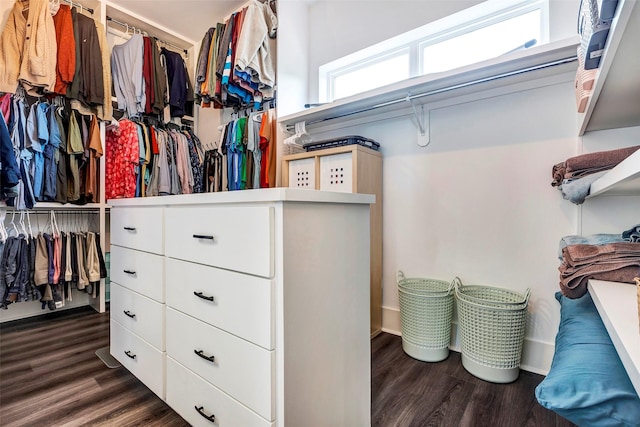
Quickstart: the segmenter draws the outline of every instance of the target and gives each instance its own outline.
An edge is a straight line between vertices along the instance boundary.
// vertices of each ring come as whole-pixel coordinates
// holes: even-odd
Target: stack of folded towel
[[[562,263],[559,268],[560,274],[560,288],[563,294],[570,298],[579,298],[587,292],[587,283],[589,279],[634,283],[634,278],[640,276],[640,224],[620,234],[598,234],[585,237],[577,236],[566,236],[561,240],[560,245]]]
[[[583,203],[585,198],[589,195],[590,185],[607,171],[613,168],[640,148],[640,146],[634,146],[620,149],[591,153],[569,158],[564,162],[554,165],[552,169],[552,176],[553,180],[551,185],[558,187],[561,191],[565,199],[577,204]]]

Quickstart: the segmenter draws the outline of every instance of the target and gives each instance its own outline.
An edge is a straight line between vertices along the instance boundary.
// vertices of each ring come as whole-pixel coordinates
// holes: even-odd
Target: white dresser
[[[111,200],[111,354],[191,424],[195,426],[306,426],[366,426],[370,424],[369,238],[370,195],[280,188],[222,193]]]

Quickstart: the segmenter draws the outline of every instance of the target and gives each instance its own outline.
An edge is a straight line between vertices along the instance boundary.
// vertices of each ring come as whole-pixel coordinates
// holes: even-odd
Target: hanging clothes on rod
[[[168,42],[143,34],[142,30],[107,16],[107,21],[125,27],[125,35],[132,29],[133,33],[125,43],[112,47],[111,65],[115,91],[118,102],[118,110],[124,110],[129,119],[142,114],[164,114],[167,121],[172,117],[181,117],[185,115],[193,115],[190,106],[193,102],[193,87],[189,78],[185,62],[181,53],[173,52],[165,47],[159,48],[158,42],[168,46],[176,46]],[[186,56],[188,51],[182,50]]]
[[[164,123],[149,116],[141,116],[133,120],[122,119],[107,126],[106,133],[106,154],[105,189],[107,198],[127,198],[177,194],[199,193],[204,191],[203,176],[204,152],[200,141],[191,128],[178,125],[174,123]]]
[[[32,301],[39,301],[42,309],[54,310],[64,306],[65,301],[72,301],[72,291],[83,291],[95,299],[99,294],[100,279],[107,277],[106,267],[98,234],[88,229],[88,224],[82,225],[77,218],[63,226],[66,230],[60,230],[55,212],[38,212],[37,216],[44,214],[50,216],[42,229],[37,226],[34,233],[29,211],[22,211],[17,224],[15,216],[17,212],[13,211],[10,224],[6,227],[4,221],[7,212],[2,212],[2,222],[0,230],[1,243],[0,268],[0,308],[7,309],[11,304]],[[25,216],[29,225],[25,225]]]
[[[264,111],[252,112],[245,116],[236,118],[219,128],[221,132],[220,144],[205,152],[205,176],[204,180],[207,184],[207,191],[229,191],[275,187],[276,170],[275,109],[271,109]]]
[[[251,0],[247,7],[232,14],[224,24],[220,23],[208,30],[203,37],[197,63],[196,78],[196,102],[204,107],[212,106],[216,108],[253,106],[257,110],[263,102],[275,98],[275,61],[274,48],[278,21],[270,2],[263,3],[257,0]]]
[[[65,301],[71,301],[73,290],[85,292],[95,299],[99,293],[100,278],[106,278],[106,266],[99,242],[98,234],[83,227],[77,221],[74,226],[69,221],[65,231],[61,232],[55,212],[37,212],[50,217],[41,230],[38,225],[34,234],[29,212],[21,211],[18,224],[13,210],[9,227],[5,227],[6,210],[1,210],[2,221],[0,225],[0,308],[7,309],[11,304],[32,301],[39,301],[42,309],[54,310],[63,306]],[[25,214],[29,226],[24,225]]]
[[[32,209],[39,201],[81,204],[99,202],[98,176],[99,172],[99,158],[103,152],[97,117],[93,115],[82,115],[70,107],[69,100],[60,96],[49,99],[28,97],[23,88],[19,88],[14,95],[8,94],[4,96],[9,98],[9,125],[6,133],[0,130],[7,156],[12,156],[19,173],[19,181],[17,186],[4,188],[2,199],[7,205],[22,209]],[[2,165],[7,164],[7,172],[12,171],[12,163],[5,160]]]

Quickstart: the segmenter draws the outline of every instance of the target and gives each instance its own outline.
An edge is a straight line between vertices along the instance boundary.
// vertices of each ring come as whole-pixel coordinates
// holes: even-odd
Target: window
[[[548,42],[548,0],[489,0],[483,3],[403,34],[319,67],[319,102],[327,102],[407,79],[415,76],[446,71],[489,59],[518,50]]]

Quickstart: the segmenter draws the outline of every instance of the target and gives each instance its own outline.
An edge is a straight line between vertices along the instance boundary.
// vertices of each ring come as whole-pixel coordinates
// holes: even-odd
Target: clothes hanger
[[[58,226],[56,216],[54,210],[51,210],[50,213],[51,217],[52,229],[52,234],[55,236],[60,236],[60,230]]]
[[[0,239],[4,242],[5,242],[8,236],[8,235],[4,222],[6,218],[6,211],[4,210],[0,210]]]
[[[20,220],[19,219],[19,224],[21,227],[22,235],[23,233],[25,237],[29,237],[29,234],[24,221],[25,211],[21,211]]]
[[[30,220],[30,215],[29,211],[26,211],[27,220],[29,233],[28,235],[31,239],[32,238],[34,237],[32,228]]]
[[[20,234],[18,229],[15,223],[15,209],[12,213],[12,217],[10,225],[13,227],[13,231],[15,232],[16,236],[16,237]],[[9,233],[10,235],[10,232]]]

